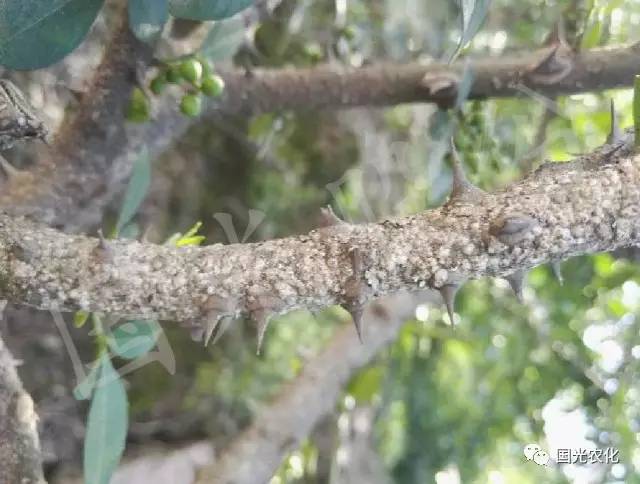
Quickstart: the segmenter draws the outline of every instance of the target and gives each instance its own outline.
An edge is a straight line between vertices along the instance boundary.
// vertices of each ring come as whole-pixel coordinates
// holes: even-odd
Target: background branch
[[[44,483],[42,468],[40,447],[37,429],[37,417],[31,397],[23,388],[16,370],[17,363],[0,337],[0,476],[3,482],[9,483],[36,484]]]
[[[319,421],[334,409],[345,385],[354,373],[372,360],[378,352],[395,340],[404,323],[413,316],[415,305],[419,302],[424,302],[424,294],[398,294],[371,305],[365,313],[364,318],[368,329],[363,344],[358,344],[358,338],[350,325],[342,327],[323,351],[308,362],[300,374],[286,386],[272,402],[257,413],[252,424],[240,434],[222,453],[219,459],[202,471],[197,484],[220,484],[224,483],[251,484],[258,482],[268,482],[288,453],[299,446]]]

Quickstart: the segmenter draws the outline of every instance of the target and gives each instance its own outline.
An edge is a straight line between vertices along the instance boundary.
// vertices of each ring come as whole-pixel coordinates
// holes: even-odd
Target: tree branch
[[[213,108],[235,114],[252,114],[277,110],[307,110],[364,106],[387,106],[403,103],[426,102],[453,107],[467,61],[461,60],[452,65],[412,63],[406,64],[375,64],[359,68],[341,69],[332,65],[323,65],[313,68],[301,69],[295,68],[278,70],[256,69],[249,76],[238,70],[223,72],[227,87],[222,102]],[[506,56],[470,59],[467,64],[473,76],[469,99],[520,96],[532,91],[550,97],[564,94],[631,86],[635,75],[640,69],[640,43],[632,46],[593,50],[577,53],[555,46],[532,52],[521,52]]]
[[[151,61],[151,48],[138,41],[129,29],[126,1],[116,0],[114,15],[117,25],[107,46],[102,60],[89,84],[76,112],[66,118],[57,135],[49,157],[40,160],[34,168],[23,176],[13,177],[0,194],[0,207],[15,213],[29,214],[54,226],[74,225],[74,218],[93,197],[107,190],[109,180],[104,175],[110,172],[114,160],[121,156],[135,157],[135,151],[130,143],[125,118],[126,100],[136,80],[136,70],[139,64],[146,65]]]
[[[413,316],[415,305],[419,300],[416,295],[402,294],[371,306],[364,316],[369,330],[363,344],[358,344],[357,336],[351,327],[342,327],[326,348],[306,364],[302,372],[282,389],[278,397],[255,416],[253,424],[241,433],[213,464],[203,469],[196,484],[250,484],[269,481],[286,455],[299,446],[319,421],[334,409],[344,386],[357,370],[369,363],[379,351],[394,341],[404,322]]]
[[[632,131],[626,132],[621,140],[604,146],[569,163],[548,163],[511,188],[488,194],[458,182],[454,186],[454,198],[440,208],[411,216],[362,225],[342,223],[316,230],[304,235],[257,243],[175,248],[130,241],[103,241],[88,237],[69,235],[22,219],[0,214],[0,297],[44,309],[83,310],[173,320],[205,320],[214,325],[224,317],[251,316],[264,329],[270,317],[297,308],[317,309],[340,303],[355,314],[367,300],[401,291],[431,287],[448,293],[469,278],[517,275],[540,263],[563,260],[574,255],[612,250],[640,243],[640,162],[632,151]]]
[[[0,474],[2,482],[28,484],[44,484],[39,441],[37,430],[37,417],[32,399],[22,386],[16,370],[16,362],[0,337]]]
[[[164,103],[153,121],[144,125],[125,124],[123,112],[135,59],[148,59],[151,55],[131,35],[124,26],[108,50],[122,64],[116,69],[103,69],[113,76],[107,87],[89,90],[89,96],[104,92],[103,101],[86,109],[87,114],[97,108],[97,131],[83,129],[82,121],[72,124],[79,128],[78,145],[69,153],[56,155],[53,162],[43,164],[34,169],[31,184],[11,184],[0,196],[0,207],[15,214],[27,214],[50,225],[74,231],[94,225],[100,221],[103,208],[121,189],[141,148],[145,146],[152,157],[162,153],[196,121],[181,115],[171,103]],[[449,66],[435,64],[373,65],[355,69],[341,69],[328,65],[310,69],[254,70],[249,77],[243,70],[222,70],[228,88],[219,103],[211,103],[206,113],[255,114],[267,111],[342,108],[358,106],[382,106],[408,102],[434,102],[446,107],[453,104],[465,65],[464,60]],[[640,71],[640,47],[637,45],[573,53],[557,46],[503,57],[471,59],[469,66],[474,75],[469,95],[471,99],[525,95],[532,92],[550,96],[619,87],[630,86],[636,72]],[[105,84],[104,76],[98,74],[95,84]],[[92,120],[90,115],[78,115],[78,120]],[[64,131],[71,134],[74,130],[69,128]],[[100,112],[110,114],[106,119]]]

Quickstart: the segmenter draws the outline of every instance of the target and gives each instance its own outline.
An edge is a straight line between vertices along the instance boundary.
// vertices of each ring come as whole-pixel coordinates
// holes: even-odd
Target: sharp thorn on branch
[[[450,139],[450,148],[453,177],[452,187],[450,197],[450,201],[457,202],[457,201],[474,203],[484,192],[468,181],[465,174],[461,160],[454,143],[453,136]]]
[[[623,134],[618,122],[617,116],[616,114],[614,101],[612,98],[610,101],[610,131],[607,138],[607,143],[609,144],[616,143],[622,140]]]
[[[455,284],[447,284],[438,289],[444,302],[449,316],[450,324],[453,328],[455,326],[454,317],[454,308],[455,298],[458,291],[461,285]]]
[[[363,306],[358,304],[353,305],[344,305],[342,306],[351,316],[358,338],[361,344],[363,343],[363,327],[362,322],[363,310]]]
[[[551,264],[552,271],[559,284],[562,285],[564,281],[561,269],[561,265],[560,261],[552,261]]]
[[[104,236],[103,231],[100,227],[97,232],[98,233],[99,243],[99,248],[103,250],[109,250],[109,244],[107,240]]]
[[[213,337],[213,341],[211,343],[213,347],[216,344],[222,336],[229,328],[234,318],[228,317],[222,317],[218,323],[217,329]]]
[[[257,347],[256,356],[261,354],[264,338],[270,322],[271,317],[264,312],[259,313],[261,314],[253,315],[257,325]]]
[[[335,225],[346,223],[338,217],[335,213],[330,205],[326,205],[328,206],[320,209],[320,227],[327,227]]]
[[[216,315],[212,317],[205,323],[206,325],[204,336],[204,346],[207,347],[210,340],[216,331],[222,318]]]
[[[523,302],[523,288],[524,284],[525,272],[521,270],[519,270],[505,277],[505,278],[509,283],[515,295],[517,300],[521,303]]]

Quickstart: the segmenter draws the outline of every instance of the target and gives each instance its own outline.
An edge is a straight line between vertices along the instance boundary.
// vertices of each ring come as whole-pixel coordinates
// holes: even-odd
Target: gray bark
[[[38,420],[31,397],[23,388],[16,370],[17,364],[1,338],[0,340],[0,481],[4,483],[43,484],[44,480],[42,472],[41,455],[37,427]]]
[[[94,238],[66,234],[20,218],[0,215],[0,297],[43,309],[81,310],[164,319],[217,321],[222,318],[249,315],[262,325],[272,316],[298,308],[318,309],[337,303],[354,309],[370,299],[404,290],[455,286],[470,278],[511,275],[542,263],[562,260],[575,255],[613,250],[639,243],[640,174],[629,131],[622,141],[606,145],[572,162],[545,165],[526,179],[502,191],[489,193],[457,188],[458,197],[437,209],[410,216],[361,225],[342,223],[297,236],[257,243],[175,248],[131,241],[102,242]]]

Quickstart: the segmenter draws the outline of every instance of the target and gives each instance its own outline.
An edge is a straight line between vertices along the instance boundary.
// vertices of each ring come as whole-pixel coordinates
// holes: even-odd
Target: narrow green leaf
[[[119,234],[119,238],[124,239],[128,239],[133,240],[137,239],[140,234],[140,230],[139,226],[135,222],[131,222],[123,227]]]
[[[122,230],[131,220],[138,210],[147,193],[151,179],[151,170],[149,154],[144,148],[138,159],[134,165],[132,175],[126,190],[123,204],[119,214],[115,229],[115,236],[118,236]]]
[[[2,0],[0,4],[0,65],[13,69],[36,69],[48,66],[60,60],[77,47],[86,35],[105,0]]]
[[[239,17],[234,17],[229,19],[216,22],[210,30],[207,36],[204,40],[199,50],[202,55],[211,61],[218,62],[232,58],[244,41],[246,28],[243,20]]]
[[[197,20],[221,20],[232,16],[253,4],[254,0],[169,0],[169,12],[176,17]]]
[[[100,377],[97,382],[88,417],[87,428],[84,446],[84,475],[86,484],[108,484],[121,458],[125,446],[128,424],[128,401],[123,383],[108,357],[103,355],[100,364]]]
[[[114,328],[111,333],[107,338],[108,345],[114,353],[123,358],[130,359],[136,359],[148,353],[154,346],[161,331],[161,328],[158,322],[154,320],[132,320],[123,323]]]
[[[473,84],[474,76],[470,63],[466,62],[461,78],[458,84],[457,94],[456,98],[455,107],[459,109],[464,103],[467,99],[470,93]]]
[[[90,371],[83,380],[79,382],[73,390],[73,395],[76,400],[87,400],[91,398],[91,395],[94,388],[98,379],[100,371],[100,363],[98,363],[92,367]]]
[[[634,145],[636,149],[640,147],[640,75],[636,75],[634,79],[634,88],[633,109],[634,131]]]
[[[129,24],[131,29],[138,38],[144,42],[151,42],[157,39],[160,35],[169,16],[168,7],[168,0],[129,0],[128,6]]]
[[[461,49],[465,47],[470,42],[480,29],[485,19],[488,12],[491,0],[458,0],[461,13],[462,26],[461,27],[461,37],[457,47],[452,55],[451,62],[456,58]]]

